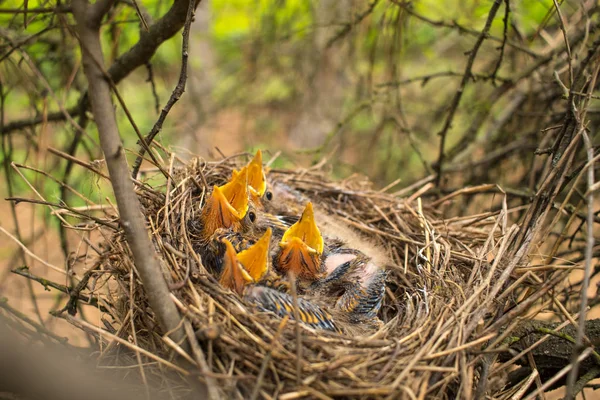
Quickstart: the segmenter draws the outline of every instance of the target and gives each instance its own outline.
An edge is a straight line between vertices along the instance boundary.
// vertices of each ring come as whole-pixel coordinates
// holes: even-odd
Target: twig
[[[195,7],[198,3],[194,0],[189,0],[185,23],[182,35],[182,60],[179,79],[177,84],[165,106],[162,110],[158,119],[151,130],[145,138],[141,138],[138,142],[140,146],[139,153],[133,164],[132,173],[133,179],[136,179],[143,160],[144,155],[157,134],[161,131],[164,122],[168,114],[173,106],[179,99],[184,92],[187,80],[187,76],[189,40],[190,29]]]
[[[118,83],[141,65],[145,65],[153,56],[162,43],[169,39],[181,29],[186,19],[188,4],[187,0],[175,0],[169,11],[149,28],[149,32],[142,32],[139,41],[113,63],[108,70],[108,73],[115,84]],[[28,118],[11,122],[4,125],[0,133],[0,135],[5,135],[14,131],[38,125],[46,121],[51,122],[63,121],[67,119],[67,115],[79,115],[81,108],[79,104],[83,102],[85,106],[83,109],[87,110],[89,105],[87,93],[86,91],[79,100],[77,105],[62,111],[50,113],[45,116],[40,115],[34,118]],[[28,9],[29,12],[35,9]]]
[[[85,295],[76,290],[72,290],[68,287],[64,285],[59,284],[37,276],[29,272],[29,268],[25,266],[10,271],[11,272],[29,279],[40,283],[47,291],[49,287],[53,288],[63,293],[71,296],[76,295],[78,300],[91,306],[96,307],[103,312],[111,312],[103,306],[98,303],[98,299],[96,297],[90,296]]]
[[[156,115],[160,113],[160,100],[157,92],[156,85],[154,79],[153,67],[151,62],[150,61],[146,63],[146,67],[148,72],[148,75],[147,82],[149,82],[151,87],[152,93],[154,99]]]
[[[54,14],[63,13],[68,13],[72,12],[71,7],[65,6],[59,6],[51,8],[28,8],[22,9],[4,8],[0,8],[0,14],[25,14],[29,13],[34,14],[50,13]]]
[[[11,234],[0,225],[0,231],[6,235],[12,240],[28,255],[45,266],[58,272],[62,274],[66,273],[64,270],[54,265],[47,262],[29,250],[21,241]]]
[[[434,166],[436,174],[435,184],[439,187],[441,182],[443,165],[445,154],[445,144],[447,134],[450,128],[467,83],[472,78],[471,71],[479,49],[483,42],[487,37],[493,21],[498,10],[502,0],[495,0],[490,10],[486,23],[477,40],[473,48],[469,53],[469,57],[466,65],[464,74],[459,87],[451,103],[449,112],[445,121],[442,129],[438,134],[440,138],[439,152],[438,159]]]
[[[432,20],[423,15],[416,13],[409,5],[412,3],[403,3],[398,0],[390,0],[395,4],[404,8],[406,12],[416,18],[434,26],[455,29],[460,33],[465,33],[474,36],[479,36],[481,32],[464,26],[455,21],[449,22]],[[517,43],[510,41],[505,42],[510,46],[534,58],[540,57],[540,55],[531,50],[524,47]],[[492,35],[488,35],[488,39],[497,42],[503,42],[504,38],[496,37]]]
[[[63,344],[67,344],[69,338],[58,336],[51,331],[47,329],[42,325],[30,319],[26,315],[19,311],[13,308],[8,304],[8,300],[5,298],[0,298],[0,307],[29,325],[35,329],[39,333],[47,336],[55,340],[59,343]]]
[[[497,73],[502,63],[503,58],[508,37],[508,31],[510,8],[510,0],[504,0],[505,6],[505,14],[503,20],[504,27],[503,30],[503,35],[502,42],[500,48],[500,54],[496,64],[494,70],[491,75],[492,81],[495,81]]]
[[[439,72],[423,75],[413,77],[396,81],[383,82],[375,85],[375,87],[395,87],[409,84],[417,82],[421,82],[421,85],[424,86],[430,81],[434,79],[446,77],[463,77],[463,73],[452,71],[442,71]],[[485,81],[490,79],[505,82],[510,82],[509,78],[498,77],[493,74],[489,75],[478,73],[472,73],[471,77],[475,80],[481,80]]]
[[[569,76],[569,83],[571,89],[574,82],[572,62],[572,58],[570,46],[569,42],[564,18],[561,12],[560,7],[557,0],[553,0],[554,7],[559,17],[560,24],[559,25],[563,35],[567,57]]]
[[[585,324],[587,312],[587,292],[589,287],[592,264],[593,248],[595,243],[594,232],[594,200],[593,191],[588,190],[587,201],[588,212],[587,217],[587,239],[585,253],[585,263],[584,278],[581,286],[580,299],[581,297],[579,321],[577,332],[576,343],[573,349],[572,363],[573,367],[568,376],[566,398],[567,400],[574,399],[576,394],[575,387],[579,368],[578,357],[583,349],[583,338],[585,331]],[[587,151],[588,160],[591,164],[587,171],[587,183],[588,189],[594,185],[594,174],[593,161],[594,157],[592,145],[587,133],[583,129],[582,134]]]
[[[24,203],[36,204],[59,208],[67,210],[73,214],[83,218],[81,219],[88,219],[93,221],[100,225],[105,226],[115,231],[118,231],[118,227],[106,221],[96,217],[84,213],[76,210],[71,207],[64,205],[49,202],[42,200],[10,197],[5,199],[6,201],[10,201],[16,204],[23,202]]]
[[[378,4],[379,0],[372,0],[366,10],[359,14],[355,16],[354,20],[347,23],[332,37],[328,40],[325,46],[326,49],[331,47],[336,41],[342,38],[350,32],[354,26],[358,24],[374,11],[374,7]]]

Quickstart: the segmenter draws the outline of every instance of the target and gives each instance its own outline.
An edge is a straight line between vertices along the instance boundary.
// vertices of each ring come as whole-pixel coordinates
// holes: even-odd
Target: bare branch
[[[183,26],[186,19],[188,4],[187,0],[175,0],[170,10],[150,27],[148,32],[142,30],[140,39],[136,44],[114,62],[108,70],[108,74],[115,85],[140,66],[145,65],[152,57],[160,45],[178,32]],[[67,118],[62,111],[50,113],[46,116],[39,116],[32,118],[28,118],[7,123],[2,128],[0,135],[8,134],[13,131],[35,126],[47,121],[65,121]],[[82,96],[77,105],[66,109],[66,113],[70,115],[75,116],[88,109],[87,91]],[[78,105],[82,102],[86,103],[85,108]],[[28,9],[30,13],[36,9]]]
[[[147,232],[139,201],[135,193],[133,184],[130,178],[126,159],[118,129],[114,109],[112,104],[110,86],[102,71],[103,59],[99,28],[94,19],[100,17],[90,12],[88,3],[84,0],[75,0],[72,6],[76,21],[76,26],[82,51],[82,59],[84,70],[89,86],[91,107],[98,128],[101,144],[109,172],[120,215],[121,223],[132,252],[136,269],[145,287],[149,302],[164,333],[171,332],[178,343],[184,338],[184,333],[180,326],[180,317],[175,306],[171,300],[167,284],[161,270],[151,241]]]
[[[190,28],[195,7],[200,2],[190,1],[186,16],[186,20],[182,34],[183,38],[182,43],[182,63],[178,82],[165,106],[161,112],[159,117],[152,129],[146,137],[139,140],[138,143],[141,147],[132,168],[132,176],[135,180],[143,160],[143,156],[156,136],[160,131],[165,120],[172,107],[179,99],[185,90],[187,76],[188,56]],[[151,69],[148,70],[151,74]]]
[[[472,77],[472,68],[478,52],[485,38],[487,38],[493,21],[502,1],[503,0],[495,0],[490,10],[486,23],[477,40],[473,48],[469,53],[469,57],[466,65],[464,74],[459,87],[452,101],[449,112],[442,129],[438,134],[440,137],[440,142],[438,159],[434,167],[437,174],[436,181],[436,186],[440,185],[442,174],[442,167],[445,155],[445,144],[447,134],[450,128],[467,83]]]

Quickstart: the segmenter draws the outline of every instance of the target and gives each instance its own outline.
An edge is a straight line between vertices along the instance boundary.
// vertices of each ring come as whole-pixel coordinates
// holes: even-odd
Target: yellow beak
[[[267,187],[265,174],[262,163],[262,154],[260,150],[258,150],[253,159],[239,171],[233,169],[232,176],[232,180],[236,178],[240,174],[247,173],[248,179],[248,189],[250,197],[255,204],[259,203],[261,198],[265,192]]]
[[[236,228],[247,213],[249,206],[247,180],[247,172],[242,172],[233,177],[231,181],[220,187],[214,186],[212,193],[203,208],[201,218],[204,224],[204,229],[205,235],[210,236],[219,228]]]
[[[278,268],[283,272],[291,271],[298,277],[311,280],[319,279],[321,272],[321,265],[319,257],[323,253],[324,243],[323,238],[315,222],[312,204],[309,201],[300,219],[285,232],[280,243],[281,250],[278,256]]]
[[[237,259],[244,267],[255,282],[256,282],[265,276],[268,270],[269,262],[269,248],[272,231],[271,231],[270,227],[255,244],[242,251],[237,254]]]
[[[320,231],[315,221],[313,207],[311,202],[308,202],[302,214],[301,218],[286,231],[282,237],[281,244],[282,246],[296,241],[292,239],[297,239],[306,245],[308,251],[312,253],[322,254],[324,246],[324,241]]]
[[[238,214],[239,219],[243,218],[248,210],[249,206],[248,197],[248,172],[243,170],[226,184],[220,187],[225,197],[231,206],[235,209]]]
[[[226,239],[222,239],[226,247],[226,250],[223,262],[223,270],[219,280],[219,282],[222,286],[231,290],[237,293],[241,296],[246,285],[253,282],[252,278],[249,274],[239,262],[234,248],[230,241]]]
[[[255,156],[247,166],[248,170],[248,184],[258,195],[260,197],[265,193],[267,185],[266,182],[266,176],[263,167],[262,155],[261,150],[257,150]]]

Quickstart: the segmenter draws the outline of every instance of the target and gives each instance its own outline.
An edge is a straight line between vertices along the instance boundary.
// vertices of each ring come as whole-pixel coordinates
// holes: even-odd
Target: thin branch
[[[581,287],[581,297],[579,321],[577,332],[576,343],[573,349],[573,367],[568,376],[567,381],[567,387],[566,400],[574,399],[576,394],[575,387],[579,369],[578,358],[583,348],[583,338],[585,331],[585,327],[587,308],[587,293],[590,283],[590,278],[592,267],[593,248],[595,243],[594,232],[594,207],[594,199],[593,190],[588,190],[587,201],[588,212],[587,219],[587,237],[585,253],[585,263],[584,278]],[[587,171],[587,185],[589,189],[595,184],[593,163],[594,155],[592,145],[587,133],[583,129],[582,134],[587,151],[588,162],[591,164]]]
[[[369,15],[372,13],[379,0],[372,0],[366,10],[359,14],[355,16],[354,20],[347,23],[332,37],[328,41],[325,47],[326,49],[331,47],[334,43],[342,38],[348,34],[352,29],[355,26],[361,22]]]
[[[438,134],[440,137],[440,142],[438,159],[433,168],[437,174],[435,184],[439,187],[442,176],[442,170],[445,154],[445,147],[446,137],[456,113],[467,83],[472,77],[472,68],[478,52],[485,38],[487,38],[493,21],[502,1],[503,0],[495,0],[490,10],[486,23],[469,55],[463,78],[450,106],[450,110],[445,121],[443,128]]]
[[[125,53],[114,62],[108,70],[109,75],[115,84],[119,82],[140,66],[145,65],[153,56],[162,43],[174,36],[182,27],[186,19],[188,4],[187,0],[175,0],[172,6],[167,13],[150,27],[148,32],[144,31],[140,32],[140,40]],[[7,123],[2,128],[0,135],[8,134],[14,131],[38,125],[45,122],[52,122],[63,121],[68,118],[63,111],[57,111],[44,116],[41,115],[33,118],[28,118]],[[81,110],[79,104],[84,101],[85,107],[82,109],[87,110],[89,106],[86,91],[75,106],[66,109],[66,114],[76,116],[80,114]],[[28,9],[29,13],[36,9]]]
[[[155,137],[161,130],[164,122],[168,114],[173,106],[179,99],[184,92],[187,80],[187,72],[189,52],[189,39],[191,23],[193,19],[194,9],[198,3],[194,0],[190,0],[186,16],[186,20],[182,34],[183,38],[182,43],[182,60],[180,73],[178,82],[170,97],[153,127],[147,136],[137,141],[140,146],[139,153],[133,165],[132,172],[133,179],[136,179],[140,168],[143,161],[143,157],[146,151],[149,151],[149,147]]]
[[[42,200],[23,198],[13,197],[9,197],[4,199],[15,203],[15,205],[21,203],[21,202],[35,204],[44,205],[61,209],[67,210],[74,215],[78,216],[85,220],[91,220],[100,225],[105,226],[115,231],[119,231],[117,226],[99,218],[93,216],[77,210],[71,207],[61,204],[54,203]]]
[[[460,33],[468,34],[474,36],[479,36],[481,32],[464,26],[455,21],[449,22],[433,20],[415,12],[412,8],[408,6],[411,3],[402,3],[398,0],[390,0],[395,4],[404,8],[407,13],[416,18],[434,26],[455,29]],[[524,47],[514,42],[507,40],[506,43],[510,46],[534,58],[540,57],[540,55],[531,50]],[[490,40],[502,43],[505,39],[489,35],[486,37]]]
[[[26,13],[36,14],[49,13],[53,14],[62,13],[68,13],[72,12],[71,7],[63,6],[60,6],[52,8],[30,8],[20,9],[4,8],[0,8],[0,14],[28,14]]]
[[[98,298],[94,296],[88,296],[77,290],[72,290],[68,287],[37,276],[31,273],[28,267],[25,266],[9,271],[15,274],[36,282],[40,283],[46,290],[50,287],[70,296],[70,302],[76,300],[97,308],[103,312],[111,312],[105,308],[105,307],[98,303]],[[78,285],[76,289],[80,286]]]
[[[508,36],[509,15],[510,13],[510,0],[504,0],[505,6],[505,14],[503,20],[504,27],[503,32],[503,37],[502,42],[500,48],[500,54],[494,69],[493,73],[491,74],[492,80],[495,80],[503,59]]]

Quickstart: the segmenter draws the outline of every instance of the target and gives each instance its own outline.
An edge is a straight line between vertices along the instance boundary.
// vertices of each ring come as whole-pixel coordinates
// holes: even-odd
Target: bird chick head
[[[239,174],[247,173],[248,179],[248,189],[251,201],[256,204],[260,204],[261,200],[267,189],[266,176],[263,167],[261,150],[258,150],[251,161],[239,171],[235,170],[232,173],[232,180]]]
[[[232,229],[235,231],[241,230],[242,221],[246,215],[249,209],[248,188],[248,179],[247,170],[241,172],[232,178],[229,182],[222,186],[214,186],[213,190],[202,211],[201,218],[204,225],[203,233],[207,237],[211,235],[219,228]]]
[[[320,258],[324,249],[324,241],[320,231],[315,221],[312,203],[310,201],[306,206],[301,217],[297,222],[287,229],[282,238],[280,244],[280,251],[277,257],[277,266],[281,273],[293,272],[299,278],[311,280],[316,280],[320,278],[322,274],[322,267]]]

